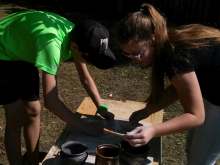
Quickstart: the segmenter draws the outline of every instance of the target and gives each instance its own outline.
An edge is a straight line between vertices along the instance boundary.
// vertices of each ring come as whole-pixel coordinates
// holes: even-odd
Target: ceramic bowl
[[[134,147],[130,145],[127,141],[123,140],[119,143],[119,145],[121,152],[121,158],[126,164],[131,165],[139,165],[139,164],[141,165],[145,160],[146,159],[147,159],[149,147],[148,144],[138,147]]]
[[[65,164],[63,165],[80,165],[84,164],[88,156],[88,148],[85,143],[74,141],[70,141],[65,143],[61,146],[61,148],[60,155],[63,163]]]
[[[95,161],[95,165],[119,165],[119,160],[120,150],[117,146],[110,144],[101,144],[103,145],[99,145],[95,150],[96,156]]]

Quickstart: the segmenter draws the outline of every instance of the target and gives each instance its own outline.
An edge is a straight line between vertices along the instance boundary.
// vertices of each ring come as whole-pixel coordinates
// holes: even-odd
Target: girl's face
[[[153,61],[153,54],[154,48],[151,40],[144,45],[144,46],[137,43],[133,43],[121,45],[121,47],[123,50],[123,54],[132,59],[132,62],[138,63],[144,65],[150,65]]]

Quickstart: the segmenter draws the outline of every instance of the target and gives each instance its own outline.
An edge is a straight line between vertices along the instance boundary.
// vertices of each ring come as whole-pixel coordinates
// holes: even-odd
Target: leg
[[[195,129],[192,140],[190,149],[189,151],[187,165],[213,165],[220,155],[220,131],[219,127],[220,123],[220,106],[217,106],[212,104],[205,100],[204,99],[205,111],[205,122],[200,126],[196,128]]]
[[[30,102],[26,101],[22,101],[22,102],[24,109],[24,136],[26,144],[27,154],[27,158],[28,164],[33,165],[38,165],[39,161],[39,142],[40,124],[40,114],[41,106],[39,102],[40,101],[32,101]]]
[[[21,131],[23,124],[23,112],[22,105],[20,100],[18,100],[14,102],[9,104],[4,105],[5,112],[6,118],[5,140],[5,145],[8,158],[10,165],[22,165],[22,161],[21,144]]]
[[[0,60],[0,105],[4,105],[6,116],[6,149],[9,160],[11,165],[21,165],[22,160],[20,147],[21,145],[21,128],[23,125],[23,120],[21,125],[19,122],[24,118],[21,117],[25,117],[25,122],[24,133],[25,139],[27,146],[28,153],[33,153],[28,155],[28,160],[32,161],[38,160],[38,145],[40,121],[39,87],[39,78],[38,69],[32,64],[26,62],[20,61],[4,61]],[[21,103],[20,97],[22,101]]]
[[[26,151],[27,157],[27,161],[29,165],[38,165],[39,163],[39,143],[40,121],[40,116],[41,106],[39,100],[39,75],[38,70],[34,65],[29,63],[23,62],[23,66],[21,69],[22,73],[19,78],[19,94],[21,98],[23,107],[24,109],[24,136],[26,145],[27,153]]]

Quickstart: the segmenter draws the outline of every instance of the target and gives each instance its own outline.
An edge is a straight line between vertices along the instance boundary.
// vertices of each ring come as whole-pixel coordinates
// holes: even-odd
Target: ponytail
[[[156,110],[156,106],[158,103],[161,98],[162,100],[162,95],[164,91],[164,78],[163,59],[162,52],[164,51],[164,47],[166,44],[168,40],[168,35],[167,24],[165,18],[152,6],[148,4],[145,3],[141,5],[141,7],[140,11],[148,16],[152,23],[152,28],[154,36],[155,34],[154,51],[154,62],[152,66],[151,76],[150,83],[150,94],[147,100],[147,101],[149,105],[148,105],[152,111]]]

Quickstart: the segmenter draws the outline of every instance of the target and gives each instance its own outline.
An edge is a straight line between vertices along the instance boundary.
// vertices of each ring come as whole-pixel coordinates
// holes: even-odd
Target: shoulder
[[[56,29],[57,29],[63,26],[64,27],[66,27],[72,29],[75,25],[71,22],[62,16],[55,13],[42,11],[29,11],[27,12],[23,12],[23,15],[21,15],[25,18],[23,22],[29,24],[27,23],[36,24],[36,26],[43,25],[45,29],[46,28],[50,28],[52,27]]]
[[[193,59],[192,52],[186,49],[182,49],[177,51],[176,50],[171,54],[169,54],[164,62],[164,68],[165,72],[169,79],[171,79],[172,76],[180,73],[194,71],[195,69],[195,65],[194,61],[196,61]]]

